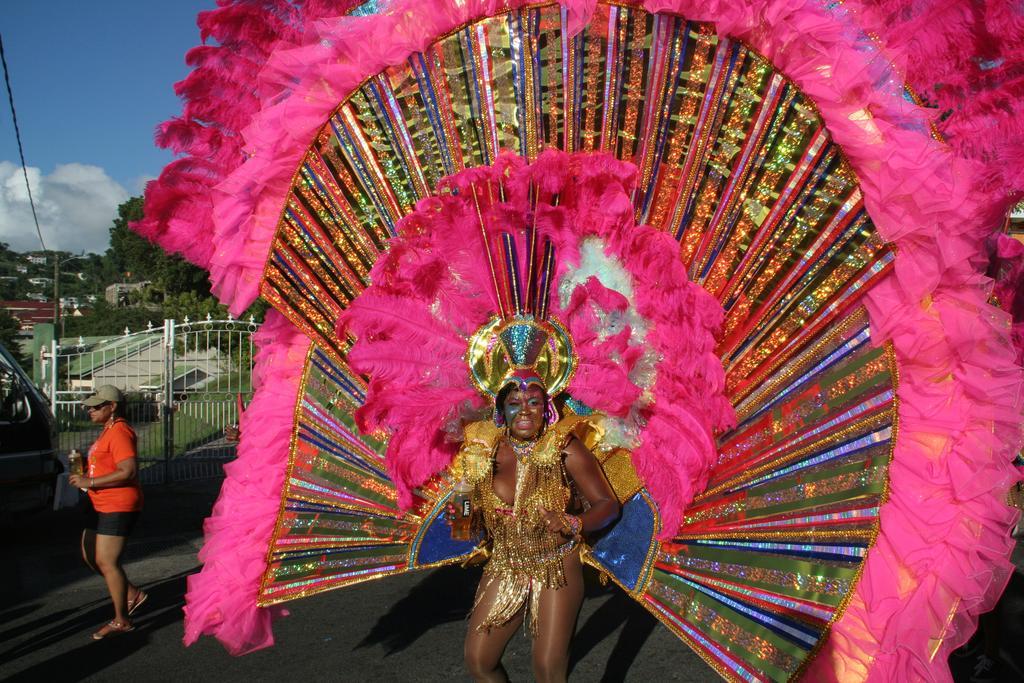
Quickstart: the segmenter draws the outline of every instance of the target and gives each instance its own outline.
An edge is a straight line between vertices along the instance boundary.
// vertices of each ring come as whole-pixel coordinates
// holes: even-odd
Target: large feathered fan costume
[[[459,561],[473,546],[452,540],[443,519],[460,425],[485,407],[473,377],[493,370],[478,332],[498,315],[549,316],[574,349],[562,413],[600,414],[603,441],[596,451],[623,505],[623,519],[585,554],[588,562],[618,583],[727,679],[748,680],[949,679],[945,661],[1006,584],[1013,512],[1002,501],[1017,475],[1010,463],[1020,444],[1022,377],[1009,341],[1009,316],[988,304],[985,243],[1024,189],[1021,110],[1024,20],[1009,3],[818,2],[768,0],[607,2],[603,0],[352,3],[225,0],[198,20],[205,41],[187,56],[195,71],[178,86],[184,116],[161,126],[157,141],[181,154],[146,191],[146,217],[135,229],[210,271],[215,293],[237,314],[261,296],[273,306],[259,334],[258,391],[243,420],[243,439],[207,528],[203,571],[189,580],[185,640],[212,632],[237,654],[270,644],[272,611],[283,601],[382,576]]]

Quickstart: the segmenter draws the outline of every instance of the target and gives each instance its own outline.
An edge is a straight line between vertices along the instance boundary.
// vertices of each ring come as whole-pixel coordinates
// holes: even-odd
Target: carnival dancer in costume
[[[735,681],[946,679],[945,655],[965,639],[1012,572],[1006,490],[1018,478],[1009,461],[1021,442],[1022,375],[1010,348],[1007,318],[986,303],[991,283],[976,272],[982,245],[1023,187],[1019,71],[1024,55],[1019,19],[1003,2],[704,0],[394,0],[373,16],[348,15],[353,3],[224,0],[200,22],[215,42],[188,55],[197,70],[180,87],[185,115],[161,128],[161,142],[182,153],[148,189],[143,234],[211,271],[214,292],[238,315],[260,295],[273,307],[257,339],[259,389],[243,420],[244,436],[207,530],[203,571],[189,578],[185,642],[213,633],[236,655],[272,644],[270,619],[282,602],[378,578],[464,561],[476,543],[451,538],[445,510],[458,491],[463,424],[483,418],[508,371],[491,331],[536,313],[537,292],[551,292],[547,356],[562,372],[535,367],[549,395],[564,394],[563,421],[585,416],[604,431],[592,450],[622,507],[620,520],[580,555],[645,607],[721,676]],[[939,104],[920,106],[905,84]]]
[[[531,368],[513,371],[495,397],[494,420],[467,424],[459,467],[474,485],[472,500],[492,545],[470,619],[465,645],[465,660],[468,673],[479,682],[508,680],[500,659],[510,638],[525,619],[533,640],[533,668],[536,681],[565,681],[568,667],[568,649],[584,592],[579,547],[583,533],[600,530],[618,515],[619,504],[597,460],[583,443],[593,429],[584,418],[561,420],[542,380]],[[586,502],[586,509],[571,508],[576,490]],[[524,332],[536,330],[536,326],[523,322]]]

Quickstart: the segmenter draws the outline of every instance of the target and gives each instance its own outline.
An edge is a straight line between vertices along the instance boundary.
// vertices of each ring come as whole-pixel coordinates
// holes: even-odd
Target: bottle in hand
[[[461,481],[455,487],[450,501],[449,514],[451,525],[451,536],[453,540],[467,541],[472,539],[471,523],[472,511],[472,502],[471,497],[472,487]]]
[[[84,462],[81,452],[76,449],[72,449],[68,454],[69,474],[83,476],[84,474]],[[80,491],[87,491],[83,487]]]
[[[72,449],[69,453],[68,457],[69,467],[69,473],[75,475],[82,476],[84,473],[84,465],[82,455],[77,449]]]

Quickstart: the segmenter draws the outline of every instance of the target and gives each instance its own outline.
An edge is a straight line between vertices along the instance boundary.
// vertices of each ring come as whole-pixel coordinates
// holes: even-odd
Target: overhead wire
[[[23,174],[28,194],[28,198],[37,234],[43,251],[47,250],[41,231],[29,181],[22,142],[16,112],[13,94],[9,77],[9,73],[3,46],[2,34],[0,34],[0,61],[3,67],[4,77],[17,143]]]

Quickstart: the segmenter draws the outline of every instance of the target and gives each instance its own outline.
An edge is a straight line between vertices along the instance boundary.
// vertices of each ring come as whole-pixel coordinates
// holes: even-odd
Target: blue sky
[[[48,248],[101,252],[107,248],[107,231],[118,204],[131,195],[140,194],[145,181],[156,176],[172,156],[152,143],[155,125],[181,111],[172,84],[188,75],[183,55],[200,41],[195,19],[198,11],[214,8],[216,0],[52,0],[48,2],[5,2],[0,15],[0,26],[33,193]],[[0,239],[21,250],[39,248],[27,199],[6,92],[0,87]]]

